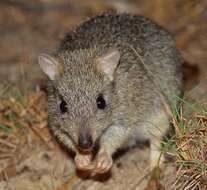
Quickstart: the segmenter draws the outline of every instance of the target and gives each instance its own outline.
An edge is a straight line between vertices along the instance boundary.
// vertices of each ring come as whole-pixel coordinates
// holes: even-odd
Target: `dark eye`
[[[60,103],[60,107],[61,113],[63,113],[67,112],[68,109],[67,104],[64,100]]]
[[[105,109],[106,105],[106,103],[104,99],[102,94],[100,94],[97,99],[96,101],[97,103],[97,107],[100,109]]]

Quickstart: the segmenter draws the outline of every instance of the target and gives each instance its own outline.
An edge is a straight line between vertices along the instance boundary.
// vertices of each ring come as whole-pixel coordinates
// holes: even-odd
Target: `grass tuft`
[[[207,190],[207,113],[204,107],[198,103],[191,103],[186,100],[180,99],[181,103],[180,112],[175,106],[172,111],[173,115],[171,123],[172,123],[175,130],[175,133],[172,138],[165,142],[164,147],[164,151],[170,155],[174,156],[177,168],[176,180],[171,189],[194,190],[192,189],[201,190]]]

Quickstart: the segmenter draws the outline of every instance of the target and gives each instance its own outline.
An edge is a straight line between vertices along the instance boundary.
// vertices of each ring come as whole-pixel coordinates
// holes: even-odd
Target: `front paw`
[[[92,156],[89,154],[86,155],[82,154],[76,154],[74,161],[75,161],[76,166],[78,170],[92,170],[94,168],[91,162],[91,160]]]
[[[110,154],[108,153],[103,149],[101,150],[100,151],[97,156],[96,163],[95,171],[93,171],[97,174],[102,174],[108,172],[111,168],[113,164],[113,160]]]

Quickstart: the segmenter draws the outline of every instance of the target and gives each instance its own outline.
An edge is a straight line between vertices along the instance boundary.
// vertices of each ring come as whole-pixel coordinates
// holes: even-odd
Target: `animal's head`
[[[54,57],[45,54],[39,55],[39,64],[41,68],[51,81],[52,89],[49,93],[48,104],[49,117],[54,117],[51,119],[57,123],[55,127],[71,139],[76,147],[84,151],[90,151],[93,147],[95,143],[112,123],[111,118],[111,114],[114,107],[113,99],[114,83],[114,74],[120,59],[120,54],[118,50],[112,50],[100,55],[94,51],[82,50],[69,53],[64,52]]]

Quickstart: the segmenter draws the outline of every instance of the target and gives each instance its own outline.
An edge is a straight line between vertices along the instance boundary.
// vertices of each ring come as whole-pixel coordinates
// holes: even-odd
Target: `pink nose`
[[[88,133],[80,133],[78,140],[78,145],[81,149],[86,150],[87,150],[91,149],[93,145],[93,141],[92,136]]]

